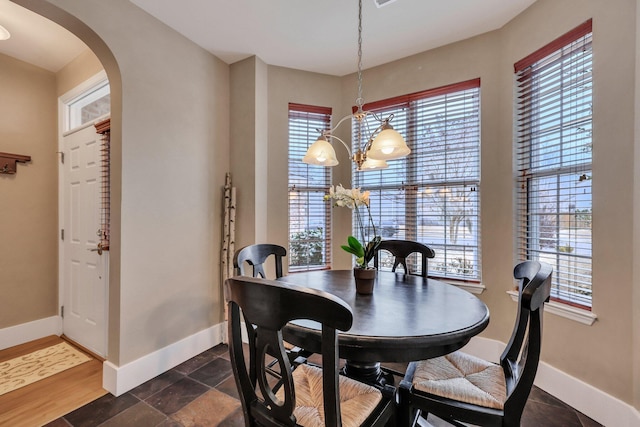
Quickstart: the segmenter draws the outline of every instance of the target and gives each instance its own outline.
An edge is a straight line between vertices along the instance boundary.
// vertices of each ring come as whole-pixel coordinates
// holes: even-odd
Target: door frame
[[[62,316],[61,308],[65,303],[64,262],[65,251],[64,250],[64,242],[61,237],[62,229],[64,229],[65,191],[65,175],[64,165],[61,160],[64,149],[64,137],[69,134],[87,127],[91,126],[109,116],[108,115],[97,119],[70,130],[65,130],[68,117],[67,105],[79,96],[90,91],[108,80],[106,72],[103,70],[86,80],[62,95],[58,99],[58,124],[57,147],[58,183],[58,228],[57,232],[58,238],[58,311],[59,325],[58,330],[64,335],[64,324]],[[109,280],[108,257],[109,252],[107,251],[102,255],[106,257],[105,268],[104,274],[107,292],[105,294],[105,305],[104,339],[105,359],[108,354],[108,343],[109,303],[108,298]]]

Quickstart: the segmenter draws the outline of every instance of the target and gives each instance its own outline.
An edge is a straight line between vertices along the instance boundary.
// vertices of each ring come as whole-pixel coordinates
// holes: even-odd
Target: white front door
[[[101,222],[100,216],[101,204],[100,196],[101,186],[100,150],[101,139],[94,126],[90,125],[63,136],[63,159],[61,216],[63,220],[63,238],[61,256],[61,264],[63,319],[63,333],[72,340],[101,356],[106,357],[107,328],[108,262],[108,251],[98,251]]]

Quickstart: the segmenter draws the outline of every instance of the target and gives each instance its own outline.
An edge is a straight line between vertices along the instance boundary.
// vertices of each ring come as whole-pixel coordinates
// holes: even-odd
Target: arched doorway
[[[72,33],[86,44],[99,60],[107,74],[111,89],[111,144],[118,153],[120,149],[121,97],[121,83],[120,72],[114,56],[101,38],[85,24],[70,14],[46,1],[37,2],[20,0],[12,0],[13,2],[35,13],[56,23]],[[109,352],[103,356],[110,360],[118,357],[118,329],[117,316],[109,316],[113,309],[117,314],[119,299],[111,297],[119,292],[118,273],[110,275],[108,302],[109,312],[106,316],[109,330],[109,341],[117,344],[108,346]],[[111,201],[111,215],[115,220],[116,226],[112,228],[112,234],[118,233],[119,203],[119,191],[115,191],[115,194]],[[111,160],[111,175],[114,182],[119,183],[118,175],[121,169],[119,156],[114,156]],[[118,238],[116,238],[110,249],[112,262],[109,268],[119,268],[118,256],[119,252]],[[66,301],[60,300],[61,305]]]

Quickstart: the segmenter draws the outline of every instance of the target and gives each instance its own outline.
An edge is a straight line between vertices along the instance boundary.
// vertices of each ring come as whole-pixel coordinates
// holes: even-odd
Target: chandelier
[[[1,25],[0,26],[0,40],[6,40],[10,38],[10,34],[8,30]]]
[[[401,134],[393,129],[389,122],[393,119],[393,114],[383,119],[373,112],[363,110],[362,83],[362,0],[359,0],[358,23],[358,58],[356,111],[352,114],[344,117],[332,129],[319,131],[321,136],[308,149],[302,161],[308,164],[326,166],[334,166],[339,164],[334,148],[329,141],[334,140],[340,141],[346,149],[351,159],[356,165],[358,171],[383,169],[389,166],[386,161],[408,156],[410,150]],[[352,153],[348,145],[341,139],[334,135],[335,130],[349,118],[356,127],[356,138],[358,148],[356,152]],[[376,127],[364,140],[363,135],[368,116],[376,123]]]

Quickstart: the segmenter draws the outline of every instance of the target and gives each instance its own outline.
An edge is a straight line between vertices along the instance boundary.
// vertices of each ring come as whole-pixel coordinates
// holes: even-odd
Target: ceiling
[[[357,71],[357,26],[358,8],[355,0],[129,0],[147,12],[229,64],[256,55],[268,64],[340,76]],[[363,68],[368,68],[500,28],[536,0],[393,0],[378,8],[375,0],[363,0]],[[0,42],[0,52],[55,72],[87,48],[81,41],[57,25],[16,5],[8,0],[0,0],[0,23],[13,34],[9,40]]]
[[[0,53],[10,56],[53,72],[58,71],[85,50],[87,46],[80,40],[68,31],[57,24],[34,13],[8,0],[0,0],[0,24],[10,32],[11,36],[8,40],[0,41]]]

